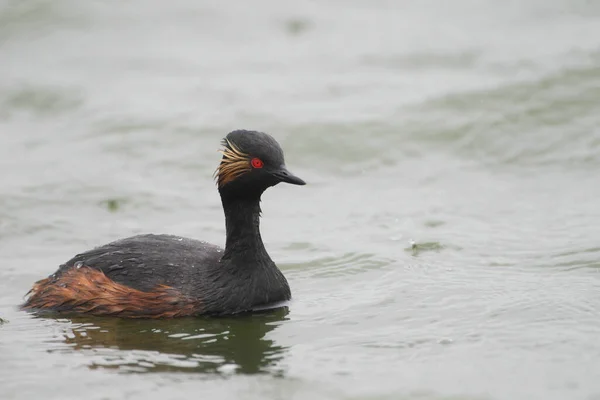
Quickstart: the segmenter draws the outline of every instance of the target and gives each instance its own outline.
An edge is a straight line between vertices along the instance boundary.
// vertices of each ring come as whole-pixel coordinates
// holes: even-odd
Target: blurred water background
[[[1,0],[0,13],[0,318],[0,396],[4,399],[195,399],[600,399],[600,65],[600,2],[591,0],[317,1],[151,1]],[[224,244],[223,215],[212,175],[219,159],[219,140],[228,132],[240,128],[271,132],[283,146],[290,169],[310,183],[303,188],[278,186],[264,194],[262,229],[267,248],[290,281],[294,298],[288,310],[242,318],[132,321],[104,318],[38,318],[17,308],[34,281],[44,277],[76,253],[111,240],[143,232],[172,233]]]

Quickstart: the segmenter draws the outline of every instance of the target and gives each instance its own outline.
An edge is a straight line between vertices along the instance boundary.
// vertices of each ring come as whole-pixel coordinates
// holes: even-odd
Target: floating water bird
[[[133,318],[167,318],[202,315],[228,315],[266,308],[291,299],[291,292],[287,280],[269,256],[262,241],[259,227],[261,194],[268,188],[282,182],[304,186],[304,181],[289,172],[285,165],[283,151],[275,139],[268,134],[255,131],[237,130],[229,133],[223,140],[222,158],[215,175],[225,215],[226,229],[225,249],[202,241],[170,235],[143,234],[115,241],[77,255],[59,267],[54,274],[34,284],[22,308],[29,310],[64,312],[79,314]]]

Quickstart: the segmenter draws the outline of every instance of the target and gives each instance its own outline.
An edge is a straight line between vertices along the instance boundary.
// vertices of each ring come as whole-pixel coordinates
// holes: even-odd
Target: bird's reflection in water
[[[282,359],[287,348],[276,344],[265,335],[287,319],[288,309],[285,307],[274,310],[268,310],[258,313],[225,318],[193,318],[162,320],[139,320],[108,318],[93,318],[75,317],[68,320],[58,319],[69,324],[64,334],[64,340],[69,345],[69,351],[74,350],[90,355],[90,368],[114,368],[124,372],[151,372],[182,371],[222,374],[238,373],[243,374],[268,373],[276,375],[283,375],[283,371],[277,367],[278,361]]]

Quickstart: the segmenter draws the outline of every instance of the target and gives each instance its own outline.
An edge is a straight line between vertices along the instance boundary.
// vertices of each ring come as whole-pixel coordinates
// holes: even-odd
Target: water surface
[[[592,1],[323,1],[284,3],[269,0],[232,4],[188,1],[3,1],[0,8],[0,319],[0,384],[3,398],[176,399],[182,398],[261,399],[600,399],[600,312],[600,5]],[[271,132],[284,147],[289,168],[310,183],[304,187],[278,186],[264,195],[262,233],[268,249],[289,280],[295,297],[286,310],[236,318],[141,321],[26,314],[17,308],[34,281],[48,275],[73,254],[118,238],[144,232],[181,234],[224,245],[224,224],[219,198],[212,179],[220,138],[238,127]]]

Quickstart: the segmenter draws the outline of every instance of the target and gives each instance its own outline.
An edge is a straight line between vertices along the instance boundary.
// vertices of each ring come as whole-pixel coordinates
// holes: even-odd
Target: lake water
[[[600,2],[591,0],[321,1],[289,2],[150,1],[0,0],[0,318],[0,396],[4,399],[384,399],[600,399]],[[282,143],[289,168],[310,184],[300,187],[279,185],[264,195],[262,229],[267,248],[289,280],[294,298],[287,310],[237,318],[134,321],[105,318],[36,317],[17,309],[33,282],[48,275],[74,254],[118,238],[145,232],[179,234],[224,245],[224,220],[212,174],[219,160],[219,141],[231,130],[241,128],[268,131]]]

